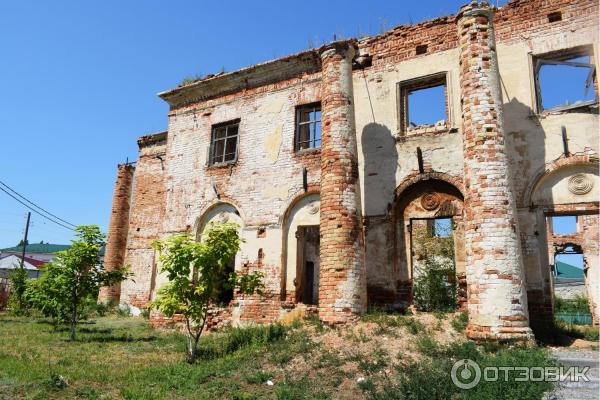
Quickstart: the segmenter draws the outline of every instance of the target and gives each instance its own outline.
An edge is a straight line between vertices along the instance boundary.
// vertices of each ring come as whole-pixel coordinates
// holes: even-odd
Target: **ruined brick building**
[[[457,277],[464,289],[464,304],[469,314],[469,338],[514,339],[531,338],[532,329],[553,319],[551,270],[556,253],[567,249],[584,254],[588,292],[597,322],[599,300],[598,217],[600,185],[598,174],[598,87],[594,65],[598,62],[598,3],[594,0],[514,0],[497,10],[485,3],[469,3],[454,15],[407,26],[400,26],[374,37],[343,40],[229,73],[213,75],[159,94],[170,106],[167,131],[140,137],[138,163],[118,167],[105,262],[107,268],[130,263],[135,278],[103,292],[101,296],[140,308],[146,306],[164,281],[151,242],[179,231],[199,235],[210,220],[237,222],[245,241],[232,269],[258,269],[265,273],[266,297],[233,295],[228,307],[213,310],[213,319],[273,321],[295,307],[310,307],[327,323],[344,322],[374,305],[396,306],[410,303],[413,271],[412,229],[423,220],[452,219]],[[546,65],[582,69],[587,72],[585,100],[548,108],[542,99],[546,91],[557,90],[539,77]],[[432,124],[416,124],[409,119],[413,94],[427,88],[441,88],[445,118]],[[550,220],[555,215],[577,216],[577,231],[567,235],[554,234]]]

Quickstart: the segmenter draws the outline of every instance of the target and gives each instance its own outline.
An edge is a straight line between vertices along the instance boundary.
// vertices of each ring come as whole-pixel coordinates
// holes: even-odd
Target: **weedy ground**
[[[77,342],[69,342],[67,329],[56,329],[43,319],[16,317],[0,314],[0,399],[188,399],[462,399],[537,399],[553,387],[543,382],[506,383],[502,382],[481,384],[469,391],[461,391],[452,384],[450,374],[452,364],[459,359],[470,358],[484,365],[555,365],[549,351],[541,347],[478,346],[464,339],[462,331],[466,323],[464,313],[405,315],[370,313],[357,322],[336,328],[325,327],[315,318],[297,318],[284,325],[278,324],[225,329],[202,337],[199,360],[193,365],[185,361],[185,338],[174,330],[153,330],[143,318],[112,315],[85,322],[79,325]]]

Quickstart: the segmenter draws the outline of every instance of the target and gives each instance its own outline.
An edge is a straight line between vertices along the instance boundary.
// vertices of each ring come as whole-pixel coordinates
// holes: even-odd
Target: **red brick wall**
[[[118,166],[118,171],[113,195],[106,250],[104,260],[104,268],[109,271],[123,266],[127,241],[130,206],[134,170],[134,166],[129,164],[122,164]],[[120,296],[120,283],[110,287],[102,287],[99,294],[99,301],[106,302],[111,302],[118,301]]]
[[[131,265],[132,279],[126,281],[121,284],[121,302],[130,304],[140,308],[147,307],[156,277],[155,252],[151,245],[153,241],[159,238],[165,213],[164,208],[165,189],[164,184],[166,133],[159,134],[143,137],[138,141],[140,148],[140,156],[136,166],[131,213],[129,220],[129,233],[125,258],[125,265]]]

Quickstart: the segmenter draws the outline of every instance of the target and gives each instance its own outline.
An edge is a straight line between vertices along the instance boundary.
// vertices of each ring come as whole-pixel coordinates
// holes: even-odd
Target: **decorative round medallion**
[[[578,173],[568,178],[568,188],[571,193],[578,195],[583,195],[588,193],[592,190],[593,186],[593,181],[586,175],[582,173]]]
[[[320,208],[320,203],[316,201],[314,201],[308,205],[308,212],[313,215],[319,212]]]
[[[421,204],[424,209],[429,211],[434,210],[438,208],[441,202],[441,198],[439,194],[433,192],[429,192],[422,196],[421,200]]]

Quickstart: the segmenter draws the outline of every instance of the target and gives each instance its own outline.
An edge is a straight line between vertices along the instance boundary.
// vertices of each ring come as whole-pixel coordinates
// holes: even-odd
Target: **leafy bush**
[[[458,332],[464,332],[468,324],[468,313],[466,312],[462,312],[453,318],[451,322],[451,326]]]
[[[169,317],[180,314],[185,322],[187,337],[186,345],[189,362],[194,362],[197,357],[198,344],[207,320],[209,304],[219,302],[222,291],[236,289],[243,294],[262,293],[262,272],[228,272],[227,268],[237,253],[243,240],[238,235],[238,225],[229,223],[210,223],[202,235],[202,241],[199,242],[188,234],[174,235],[161,241],[155,241],[153,245],[160,255],[161,270],[170,281],[161,287],[151,305]]]
[[[554,300],[555,313],[589,313],[590,311],[588,300],[585,296],[578,295],[573,299],[564,299],[556,296]]]
[[[117,307],[117,315],[121,317],[127,317],[131,316],[131,307],[127,304],[122,304]]]
[[[8,277],[10,288],[8,303],[8,307],[12,315],[25,315],[28,313],[29,305],[25,296],[28,280],[28,274],[26,269],[21,267],[17,267],[9,272]]]

